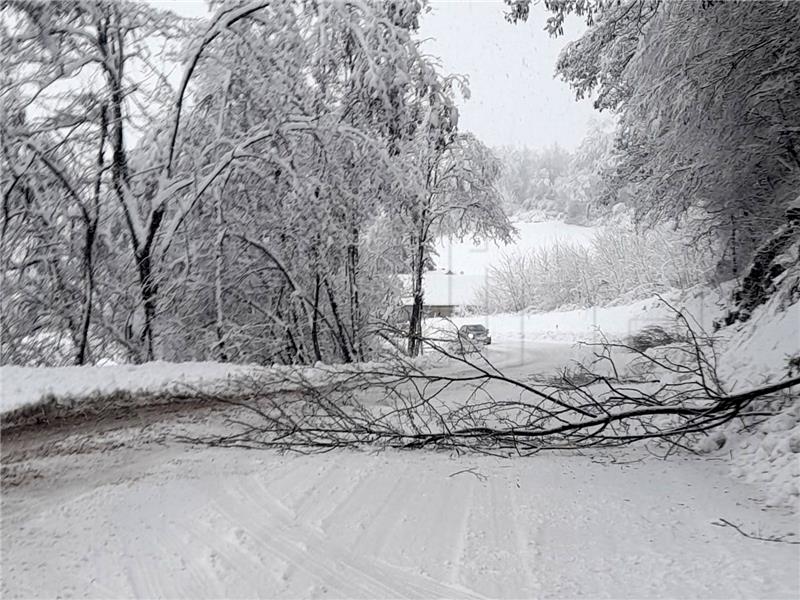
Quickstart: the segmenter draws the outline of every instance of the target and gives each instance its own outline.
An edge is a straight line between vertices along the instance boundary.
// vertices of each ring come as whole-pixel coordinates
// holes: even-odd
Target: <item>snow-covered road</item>
[[[209,405],[157,406],[40,429],[32,426],[3,438],[2,597],[275,598],[431,598],[435,597],[592,598],[800,598],[800,546],[749,539],[722,523],[721,518],[754,535],[800,540],[798,515],[787,508],[765,508],[764,491],[730,478],[728,463],[720,458],[674,456],[664,462],[639,449],[588,455],[548,453],[513,459],[423,451],[343,452],[306,456],[239,449],[214,449],[175,443],[175,433],[215,430],[226,414]],[[563,366],[580,351],[565,343],[502,340],[486,349],[489,359],[514,377],[549,373]],[[457,401],[459,391],[447,391]]]
[[[54,457],[40,462],[45,477],[23,487],[3,490],[3,597],[261,597],[265,598],[598,597],[796,598],[800,593],[799,546],[750,540],[730,528],[713,525],[722,518],[762,535],[787,534],[798,526],[789,513],[761,510],[756,489],[728,480],[723,464],[695,459],[662,461],[631,454],[614,465],[609,457],[544,454],[526,460],[423,452],[339,453],[311,456],[169,446],[76,457]]]

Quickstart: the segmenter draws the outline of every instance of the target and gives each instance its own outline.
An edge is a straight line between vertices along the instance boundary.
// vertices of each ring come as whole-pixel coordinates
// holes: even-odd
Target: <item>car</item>
[[[459,340],[472,345],[487,345],[491,344],[491,338],[489,330],[484,326],[480,324],[471,324],[461,326],[458,331]]]

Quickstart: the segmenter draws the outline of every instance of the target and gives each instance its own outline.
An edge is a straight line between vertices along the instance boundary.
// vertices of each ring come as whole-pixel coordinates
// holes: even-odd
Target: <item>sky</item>
[[[460,102],[460,127],[472,132],[491,147],[508,146],[542,148],[557,144],[571,150],[577,146],[586,132],[590,118],[595,112],[589,100],[577,102],[567,84],[554,77],[555,64],[560,51],[567,42],[579,36],[586,26],[575,17],[565,22],[565,36],[553,39],[543,30],[547,13],[540,1],[533,4],[529,22],[513,25],[504,20],[505,6],[501,0],[435,0],[430,3],[430,12],[422,17],[420,32],[425,52],[440,59],[443,72],[469,76],[471,98]],[[154,4],[186,16],[196,17],[208,14],[203,0],[149,0]]]
[[[583,22],[576,18],[565,22],[565,36],[553,39],[543,30],[547,14],[541,3],[533,4],[528,22],[513,25],[504,20],[505,5],[500,1],[478,1],[453,0],[431,2],[431,13],[422,18],[420,35],[424,38],[432,38],[423,45],[429,54],[440,57],[444,71],[469,75],[471,98],[462,104],[460,124],[491,146],[526,146],[538,148],[557,144],[569,149],[576,147],[586,132],[589,119],[595,112],[590,101],[577,102],[567,84],[554,77],[555,65],[560,51],[567,42],[578,37],[585,29]]]

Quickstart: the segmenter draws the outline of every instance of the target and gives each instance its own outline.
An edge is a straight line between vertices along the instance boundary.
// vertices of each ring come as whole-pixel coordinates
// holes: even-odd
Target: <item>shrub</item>
[[[566,306],[584,307],[607,303],[622,298],[629,300],[645,297],[672,289],[686,289],[708,281],[714,272],[715,258],[714,248],[708,243],[689,243],[681,232],[661,227],[638,231],[630,225],[617,223],[598,230],[589,246],[560,242],[547,247],[506,255],[499,265],[490,269],[488,285],[478,294],[484,303],[483,309],[492,312],[520,311],[524,309],[549,310]]]
[[[625,340],[625,344],[636,351],[643,352],[651,348],[665,346],[680,341],[684,341],[684,338],[657,325],[653,325],[644,328],[638,332],[630,336]]]

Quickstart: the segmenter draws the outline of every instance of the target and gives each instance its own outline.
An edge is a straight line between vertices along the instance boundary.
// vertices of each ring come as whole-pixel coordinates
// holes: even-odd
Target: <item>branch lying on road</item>
[[[424,339],[428,350],[468,370],[422,369],[418,364],[397,355],[391,362],[336,370],[326,379],[295,382],[302,393],[286,399],[266,394],[259,381],[242,381],[237,400],[219,399],[242,407],[243,417],[235,423],[239,430],[229,435],[191,440],[219,446],[267,447],[314,453],[342,447],[434,448],[475,451],[501,455],[527,455],[547,449],[570,449],[612,447],[643,441],[666,442],[667,453],[689,446],[688,439],[701,436],[745,414],[753,401],[800,384],[800,376],[740,393],[726,394],[717,376],[713,340],[695,331],[679,311],[677,322],[686,329],[675,344],[645,350],[607,341],[591,346],[595,357],[590,364],[580,364],[548,382],[528,383],[507,375],[476,348],[465,348],[462,341],[445,337]],[[623,352],[632,357],[625,372],[617,363]]]

